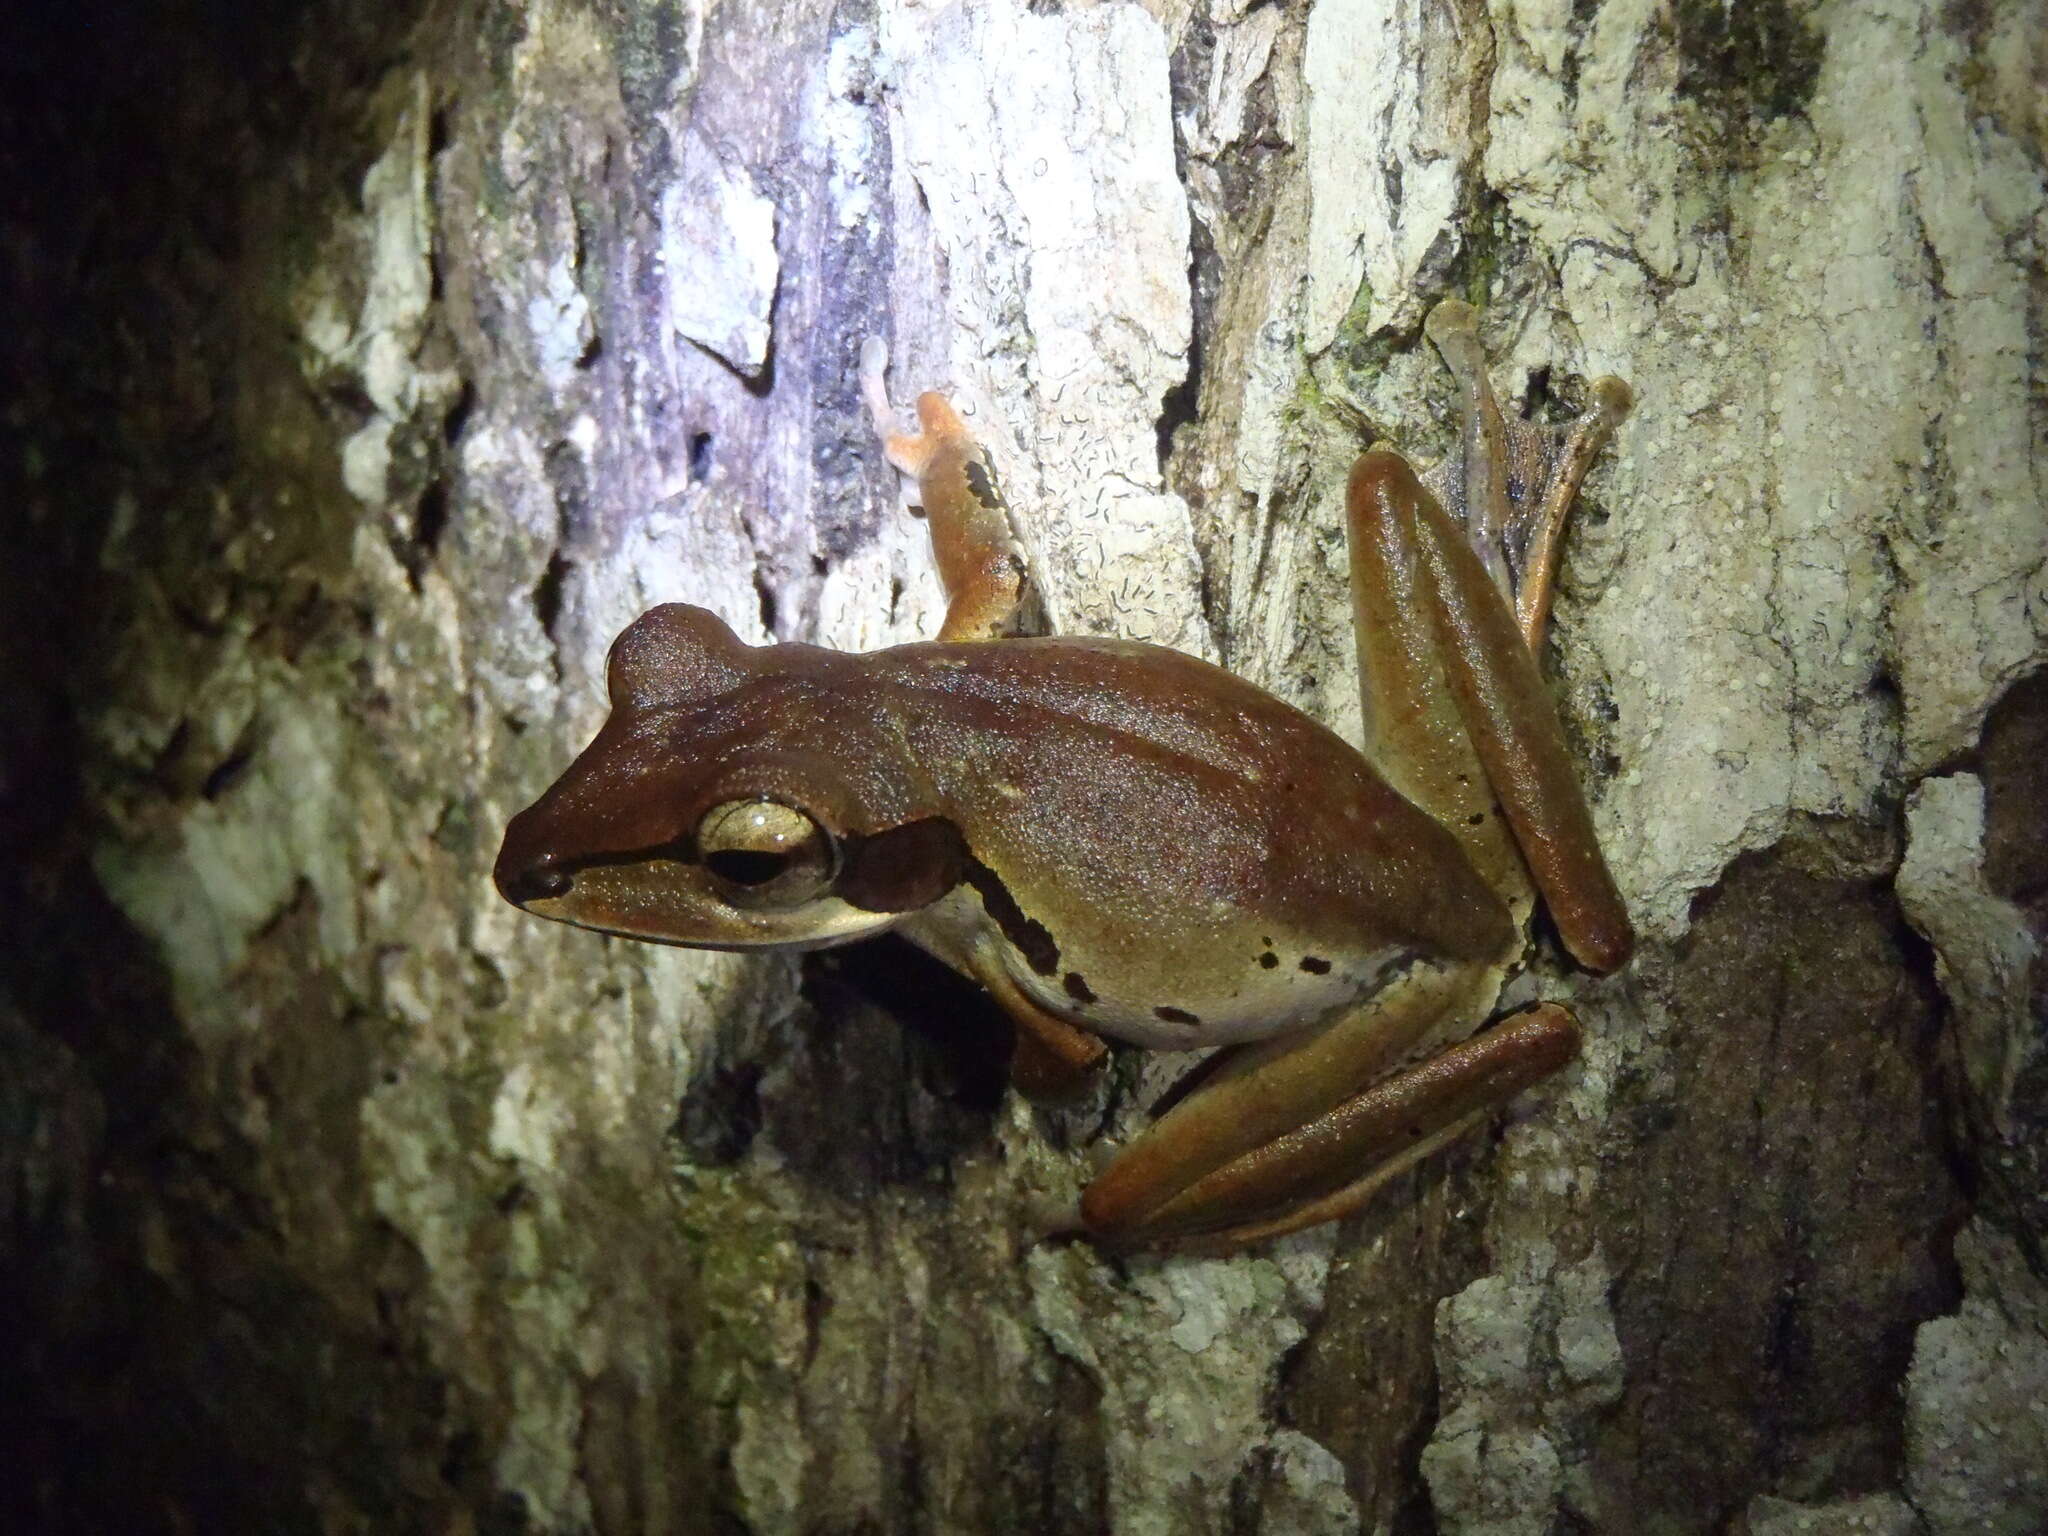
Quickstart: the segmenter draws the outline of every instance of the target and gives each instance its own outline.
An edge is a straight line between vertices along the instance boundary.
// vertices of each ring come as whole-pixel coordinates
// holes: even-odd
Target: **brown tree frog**
[[[503,896],[533,914],[635,939],[714,949],[811,949],[894,930],[986,987],[1020,1028],[1016,1073],[1041,1088],[1091,1068],[1106,1036],[1147,1047],[1223,1046],[1084,1191],[1080,1222],[1103,1245],[1234,1247],[1350,1212],[1388,1179],[1573,1058],[1580,1035],[1567,1010],[1544,1003],[1428,1055],[1417,1050],[1488,1017],[1540,894],[1570,955],[1599,973],[1624,964],[1634,942],[1535,664],[1564,520],[1582,475],[1631,404],[1620,380],[1597,380],[1586,412],[1562,428],[1531,425],[1498,408],[1469,305],[1438,305],[1425,327],[1464,395],[1462,447],[1425,476],[1381,448],[1356,461],[1347,495],[1358,646],[1369,739],[1363,753],[1303,713],[1215,666],[1154,645],[1103,638],[1009,638],[1027,580],[989,458],[940,394],[919,397],[917,435],[892,433],[878,343],[863,353],[864,382],[890,462],[915,477],[950,606],[938,640],[854,655],[797,643],[750,647],[708,610],[672,604],[645,613],[616,640],[607,667],[612,714],[564,776],[509,825],[494,874]]]

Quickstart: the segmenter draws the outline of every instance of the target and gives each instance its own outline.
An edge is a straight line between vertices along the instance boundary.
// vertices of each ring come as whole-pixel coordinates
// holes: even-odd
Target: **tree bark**
[[[0,882],[15,926],[0,975],[0,1287],[20,1320],[0,1430],[28,1528],[637,1531],[2036,1531],[2048,1525],[2048,971],[2048,529],[2042,363],[2046,21],[2031,7],[1408,0],[540,5],[441,3],[109,13],[27,31],[0,133],[13,147],[10,530],[0,674]],[[1639,402],[1574,520],[1545,664],[1642,948],[1627,972],[1594,982],[1545,943],[1514,996],[1570,999],[1589,1035],[1573,1069],[1343,1223],[1228,1259],[1111,1259],[1031,1235],[1187,1063],[1126,1054],[1090,1102],[1036,1111],[1004,1089],[1007,1027],[982,996],[899,945],[766,958],[670,951],[537,923],[490,890],[497,837],[602,719],[605,647],[654,601],[704,604],[743,634],[866,649],[935,632],[939,587],[860,406],[860,340],[889,340],[894,394],[947,390],[1000,465],[1047,623],[1201,653],[1357,736],[1340,508],[1349,461],[1374,437],[1428,460],[1452,442],[1451,391],[1419,322],[1449,294],[1481,303],[1498,382],[1540,413],[1601,372],[1627,378]]]

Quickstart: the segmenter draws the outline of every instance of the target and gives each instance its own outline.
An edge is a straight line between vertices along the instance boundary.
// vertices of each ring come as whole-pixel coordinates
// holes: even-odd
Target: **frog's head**
[[[944,895],[960,878],[966,856],[954,827],[924,804],[899,734],[890,731],[862,673],[838,653],[803,645],[747,646],[715,615],[693,606],[665,605],[643,615],[615,641],[608,666],[611,714],[597,736],[556,783],[509,824],[494,873],[501,895],[535,915],[634,938],[705,948],[815,947],[845,942],[879,931]]]

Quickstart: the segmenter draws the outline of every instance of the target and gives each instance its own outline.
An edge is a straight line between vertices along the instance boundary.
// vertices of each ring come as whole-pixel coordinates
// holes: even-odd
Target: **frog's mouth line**
[[[694,938],[680,939],[658,933],[587,921],[532,906],[523,909],[535,915],[608,938],[625,938],[634,942],[699,951],[744,954],[805,951],[841,947],[873,937],[880,930],[851,932],[807,940],[768,936],[749,941],[715,942]]]

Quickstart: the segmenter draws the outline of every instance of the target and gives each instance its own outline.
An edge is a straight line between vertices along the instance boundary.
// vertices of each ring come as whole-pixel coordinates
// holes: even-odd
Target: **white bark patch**
[[[302,886],[316,902],[322,952],[338,963],[350,956],[360,938],[357,879],[345,830],[350,818],[341,771],[346,759],[332,701],[306,695],[275,670],[234,667],[210,677],[189,702],[201,722],[219,713],[227,729],[199,726],[204,735],[233,740],[251,718],[263,721],[261,745],[233,794],[184,805],[175,823],[150,842],[106,841],[95,850],[94,867],[113,901],[158,947],[195,1040],[209,1047],[247,1027],[248,1018],[227,999],[227,984],[247,954],[251,938],[292,903]]]
[[[1425,71],[1425,29],[1441,24],[1416,0],[1322,0],[1310,13],[1303,70],[1308,95],[1309,267],[1304,342],[1312,354],[1329,347],[1366,282],[1371,297],[1368,331],[1417,325],[1430,298],[1424,270],[1441,269],[1458,247],[1454,217],[1476,147],[1464,90],[1433,91]]]
[[[1553,1528],[1567,1473],[1556,1444],[1574,1420],[1589,1420],[1621,1397],[1625,1363],[1607,1299],[1609,1271],[1597,1252],[1580,1264],[1552,1268],[1545,1254],[1526,1282],[1504,1275],[1485,1276],[1437,1307],[1437,1348],[1445,1410],[1421,1459],[1438,1522],[1443,1531],[1536,1536]]]
[[[943,363],[900,345],[892,387],[899,398],[925,386],[947,390],[997,457],[1031,563],[1057,629],[1116,633],[1207,652],[1186,504],[1162,488],[1156,426],[1165,395],[1185,377],[1191,327],[1188,208],[1175,168],[1165,37],[1148,15],[1125,6],[1037,16],[1018,4],[955,7],[924,27],[891,16],[885,37],[897,60],[894,145],[928,201],[932,252],[908,257],[944,265],[947,313],[936,326]]]
[[[2048,1347],[2048,1302],[2012,1239],[1984,1223],[1975,1221],[1957,1236],[1956,1255],[1963,1272],[1965,1297],[1955,1314],[1932,1321],[1919,1329],[1906,1385],[1907,1493],[1934,1536],[1984,1532],[1999,1536],[2025,1536],[2048,1528]]]
[[[1298,186],[1284,190],[1270,219],[1246,248],[1220,253],[1233,274],[1210,340],[1209,370],[1226,383],[1219,410],[1199,430],[1216,433],[1233,451],[1238,488],[1263,504],[1271,491],[1285,436],[1284,410],[1299,383],[1303,363],[1299,343],[1306,271],[1307,193]],[[1223,168],[1231,154],[1254,133],[1267,144],[1296,144],[1305,114],[1302,82],[1292,67],[1275,56],[1285,31],[1281,8],[1268,6],[1226,26],[1219,14],[1209,77],[1196,101],[1176,119],[1186,151],[1184,166],[1194,218],[1213,238],[1229,241],[1234,222]],[[1218,464],[1203,453],[1194,467],[1205,493],[1219,490]],[[1271,93],[1271,112],[1253,118],[1252,95],[1262,89]],[[1230,570],[1250,572],[1251,561],[1225,561]],[[1225,594],[1231,612],[1240,611],[1233,594]]]
[[[558,389],[564,387],[589,352],[596,336],[589,306],[579,287],[572,259],[565,255],[557,258],[545,271],[539,290],[527,299],[527,320],[536,356],[548,381]]]
[[[1191,154],[1212,157],[1239,141],[1244,132],[1251,91],[1266,74],[1284,20],[1279,7],[1270,7],[1219,31],[1200,110],[1184,113],[1180,120],[1182,136]]]
[[[745,168],[730,162],[701,135],[690,133],[680,145],[681,175],[662,207],[662,254],[670,325],[678,334],[708,349],[748,377],[757,377],[767,362],[771,313],[781,267],[775,245],[776,211],[772,199],[760,191]]]
[[[1940,986],[1954,1008],[1965,1074],[1979,1110],[2000,1136],[2016,1134],[2009,1115],[2013,1087],[2038,1043],[2028,1004],[2027,976],[2038,952],[2023,913],[1990,890],[1983,880],[1984,790],[1980,780],[1966,774],[1923,782],[1908,803],[1908,848],[1896,882],[1905,915],[1935,948]]]
[[[1486,175],[1560,259],[1565,304],[1584,342],[1584,371],[1621,373],[1640,402],[1598,496],[1623,526],[1576,532],[1566,564],[1559,630],[1568,670],[1591,651],[1604,657],[1622,773],[1601,809],[1603,835],[1640,923],[1651,932],[1680,932],[1689,900],[1739,853],[1775,841],[1794,812],[1871,817],[1901,775],[1964,748],[1988,704],[2038,647],[2043,622],[2042,480],[2025,421],[2026,272],[2010,252],[2040,208],[2040,188],[1991,119],[1965,122],[1953,44],[1925,33],[1917,12],[1904,5],[1854,8],[1834,16],[1808,117],[1780,120],[1758,170],[1724,190],[1732,237],[1665,242],[1692,171],[1673,139],[1650,131],[1565,155],[1531,147],[1568,109],[1564,88],[1528,50],[1503,43],[1495,96],[1522,126],[1494,125]],[[1644,81],[1623,46],[1588,51],[1574,121],[1616,124],[1642,112]],[[1677,288],[1668,297],[1609,249],[1622,230],[1634,261]],[[1960,179],[1987,192],[1967,206],[1941,189]],[[1555,338],[1530,336],[1529,362]]]
[[[853,27],[833,39],[825,70],[826,97],[818,115],[828,166],[827,194],[836,224],[847,229],[880,217],[869,177],[877,115],[864,98],[873,85],[877,40],[871,28]]]
[[[1107,1265],[1079,1249],[1036,1248],[1027,1260],[1035,1321],[1059,1351],[1087,1370],[1101,1385],[1106,1430],[1112,1529],[1120,1536],[1177,1536],[1182,1531],[1219,1529],[1213,1514],[1227,1508],[1231,1488],[1248,1458],[1271,1443],[1262,1408],[1280,1359],[1304,1334],[1294,1309],[1302,1302],[1271,1257],[1212,1260],[1134,1260],[1129,1283],[1117,1283]],[[1279,1449],[1292,1464],[1284,1473],[1310,1489],[1323,1462],[1316,1443],[1304,1436]],[[1329,1499],[1310,1496],[1310,1507],[1328,1511]],[[1305,1530],[1342,1529],[1320,1521],[1299,1527]]]
[[[411,102],[401,111],[389,145],[362,177],[362,219],[335,233],[336,261],[315,268],[294,298],[306,375],[317,382],[338,369],[355,373],[375,412],[341,447],[342,482],[365,506],[379,506],[387,499],[392,429],[417,413],[442,409],[460,386],[453,370],[421,368],[418,355],[433,298],[433,214],[427,182],[428,108],[423,77],[410,82]],[[353,320],[343,313],[349,276],[360,284],[361,302]]]
[[[1345,1468],[1327,1448],[1295,1429],[1277,1429],[1270,1440],[1274,1475],[1260,1504],[1264,1529],[1299,1536],[1350,1536],[1360,1530],[1360,1513],[1348,1490]]]
[[[381,412],[394,418],[406,416],[419,400],[411,360],[432,296],[432,215],[426,188],[427,114],[423,98],[405,113],[387,151],[364,175],[362,195],[370,241],[366,293],[357,332],[363,352],[360,362],[365,390]]]

